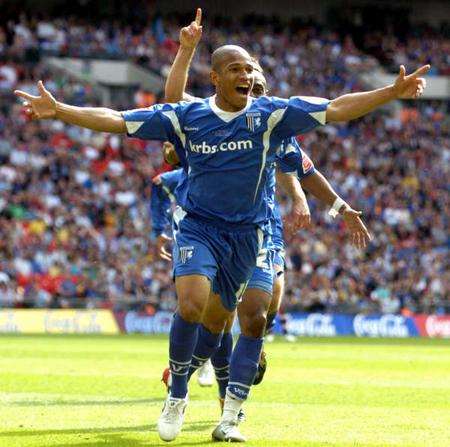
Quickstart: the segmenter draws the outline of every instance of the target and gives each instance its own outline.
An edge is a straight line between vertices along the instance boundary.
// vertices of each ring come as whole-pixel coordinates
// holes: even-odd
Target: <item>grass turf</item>
[[[450,446],[450,342],[440,340],[302,339],[296,343],[275,342],[266,346],[268,357],[268,370],[263,383],[252,390],[251,399],[244,405],[248,420],[242,426],[242,432],[249,437],[248,446]],[[85,447],[108,445],[119,447],[159,446],[168,445],[158,439],[156,424],[164,394],[159,378],[166,363],[167,339],[162,337],[130,336],[105,337],[97,336],[0,336],[0,446]],[[215,388],[200,388],[194,379],[190,388],[190,401],[182,434],[172,445],[197,446],[209,444],[211,432],[220,415]]]

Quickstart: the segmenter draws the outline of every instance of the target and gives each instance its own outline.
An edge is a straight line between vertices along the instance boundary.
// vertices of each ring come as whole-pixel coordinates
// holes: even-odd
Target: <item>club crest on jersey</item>
[[[179,252],[180,250],[180,257],[181,263],[185,264],[190,258],[192,258],[194,250],[194,247],[192,246],[187,246],[183,247],[180,247]]]
[[[261,113],[259,112],[248,112],[246,115],[246,120],[248,129],[253,132],[258,128],[261,126]]]

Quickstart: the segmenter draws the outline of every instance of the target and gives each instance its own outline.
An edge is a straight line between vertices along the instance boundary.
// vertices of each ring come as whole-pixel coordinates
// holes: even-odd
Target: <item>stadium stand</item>
[[[150,238],[149,210],[151,177],[169,168],[162,163],[160,144],[95,134],[55,122],[28,124],[11,94],[15,87],[32,93],[37,79],[44,79],[47,87],[59,98],[73,104],[96,104],[99,100],[93,87],[61,72],[50,71],[42,61],[46,54],[85,57],[130,58],[164,77],[176,53],[179,24],[175,19],[148,21],[152,25],[135,29],[106,21],[95,27],[78,18],[30,20],[23,16],[0,26],[0,256],[0,307],[102,307],[118,309],[143,306],[149,311],[174,309],[176,303],[169,265],[155,259],[155,248]],[[345,243],[345,229],[341,220],[331,221],[324,210],[311,201],[314,228],[297,234],[289,243],[285,310],[319,310],[353,312],[377,311],[385,313],[412,312],[441,313],[450,311],[448,182],[450,151],[448,108],[447,102],[430,101],[412,105],[405,103],[395,115],[383,112],[347,125],[328,126],[301,139],[304,148],[345,199],[362,211],[375,240],[365,252],[359,253]],[[363,88],[358,74],[384,65],[388,68],[405,62],[411,70],[425,62],[432,62],[436,74],[448,74],[449,38],[429,39],[430,29],[401,41],[393,34],[383,34],[381,47],[374,52],[375,30],[364,35],[364,48],[357,48],[351,36],[323,30],[313,23],[296,27],[257,21],[228,27],[218,25],[206,33],[192,68],[190,91],[200,97],[212,93],[207,78],[210,50],[223,42],[239,43],[251,50],[260,60],[267,73],[271,94],[282,96],[297,94],[332,97]],[[162,92],[154,92],[143,101],[141,92],[127,104],[112,104],[119,109],[155,102]],[[283,210],[288,210],[290,204],[281,197]]]
[[[374,55],[389,71],[397,72],[399,64],[407,66],[417,66],[429,63],[432,67],[429,75],[450,75],[450,39],[446,36],[449,32],[441,32],[429,27],[428,28],[420,29],[413,34],[400,38],[393,33],[387,33],[384,31],[371,32],[366,34],[364,40],[364,48],[366,52]]]

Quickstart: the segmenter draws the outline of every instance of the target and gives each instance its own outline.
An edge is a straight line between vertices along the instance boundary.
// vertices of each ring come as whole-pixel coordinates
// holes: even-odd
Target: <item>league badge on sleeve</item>
[[[309,156],[302,151],[302,165],[303,173],[305,174],[309,172],[313,167],[314,166]]]

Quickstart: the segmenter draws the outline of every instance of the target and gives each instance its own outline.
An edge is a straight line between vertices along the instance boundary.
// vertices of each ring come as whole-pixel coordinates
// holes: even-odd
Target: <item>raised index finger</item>
[[[30,100],[37,99],[37,97],[29,94],[23,91],[19,90],[15,90],[14,93],[15,95],[23,98],[27,100]]]
[[[201,24],[202,16],[202,10],[201,8],[197,8],[196,13],[195,21],[198,26],[202,25]]]
[[[431,67],[429,64],[428,64],[421,67],[414,72],[409,76],[413,77],[418,77],[428,72]]]

